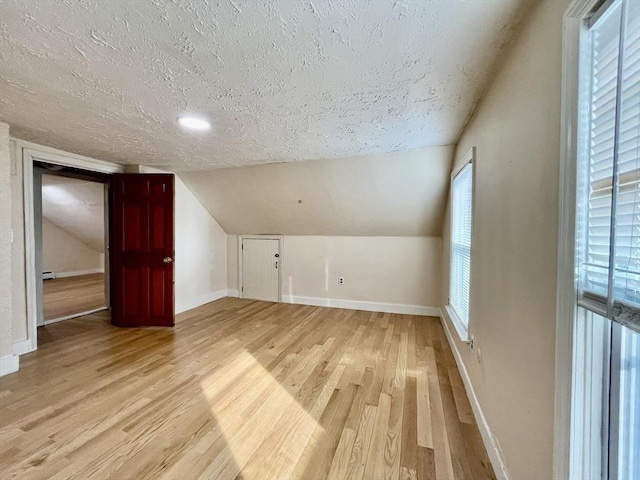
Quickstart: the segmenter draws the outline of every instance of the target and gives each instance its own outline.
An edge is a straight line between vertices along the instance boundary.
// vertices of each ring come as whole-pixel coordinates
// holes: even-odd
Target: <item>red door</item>
[[[174,326],[174,176],[170,174],[117,174],[113,176],[110,238],[112,323],[117,326],[127,327],[148,326]]]

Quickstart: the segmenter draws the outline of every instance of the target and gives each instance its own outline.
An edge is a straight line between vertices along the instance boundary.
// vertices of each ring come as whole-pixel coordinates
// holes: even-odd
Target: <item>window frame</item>
[[[576,299],[577,279],[575,274],[577,262],[576,250],[577,178],[578,152],[583,139],[579,135],[579,110],[582,103],[580,96],[589,77],[584,74],[583,69],[588,59],[588,52],[582,46],[588,33],[587,20],[603,0],[573,0],[565,12],[563,22],[560,160],[558,233],[556,323],[554,423],[554,446],[553,479],[566,480],[570,473],[571,445],[571,431],[574,393],[572,386],[573,381],[574,329],[578,311]]]
[[[476,158],[476,154],[475,147],[472,147],[456,165],[451,173],[450,186],[450,198],[451,212],[449,233],[450,237],[449,267],[449,295],[445,309],[461,341],[468,344],[470,340],[471,306],[471,290],[472,286],[471,277],[472,272],[473,244],[475,201]],[[470,166],[471,170],[471,233],[470,252],[469,294],[468,302],[469,304],[469,317],[466,323],[457,312],[455,306],[451,304],[450,297],[452,286],[454,280],[451,267],[453,263],[453,233],[454,223],[453,219],[454,213],[453,209],[454,181],[462,171]]]
[[[558,480],[569,478],[571,470],[571,420],[578,397],[573,384],[574,363],[576,322],[579,306],[577,301],[578,279],[576,272],[579,259],[576,247],[576,227],[580,212],[578,189],[580,157],[584,143],[585,122],[590,122],[580,115],[581,109],[589,99],[584,95],[591,80],[590,59],[589,28],[598,16],[619,0],[574,0],[565,13],[564,18],[561,123],[560,190],[559,194],[557,296],[556,323],[556,377],[554,433],[554,478]],[[611,352],[611,376],[609,380],[608,401],[617,402],[620,385],[616,380],[620,374],[618,354]],[[603,475],[616,476],[617,467],[607,460],[618,453],[618,446],[608,444],[612,439],[614,444],[617,440],[609,438],[605,439],[608,455],[603,455]],[[611,324],[611,339],[610,348],[619,352],[621,327],[620,323],[609,320]],[[616,421],[608,417],[614,411],[607,407],[606,418],[607,422],[606,429]]]

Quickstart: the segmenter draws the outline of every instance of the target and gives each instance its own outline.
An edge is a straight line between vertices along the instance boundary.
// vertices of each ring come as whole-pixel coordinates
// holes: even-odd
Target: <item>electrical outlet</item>
[[[338,279],[338,284],[340,285],[344,285],[344,277],[340,276]]]
[[[473,335],[471,335],[469,341],[469,350],[472,351],[474,350],[475,346],[475,340]]]

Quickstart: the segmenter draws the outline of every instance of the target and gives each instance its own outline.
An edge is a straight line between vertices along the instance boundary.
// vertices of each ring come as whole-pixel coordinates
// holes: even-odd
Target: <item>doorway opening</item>
[[[108,275],[106,258],[107,250],[107,200],[109,176],[84,172],[80,173],[71,169],[38,162],[34,167],[34,202],[36,253],[36,274],[41,272],[42,288],[38,300],[38,327],[108,309]]]
[[[113,174],[125,171],[122,166],[84,157],[19,140],[17,145],[22,153],[23,165],[24,220],[25,234],[25,278],[26,288],[27,338],[20,346],[20,354],[36,350],[44,332],[45,317],[44,304],[45,271],[49,282],[52,277],[72,279],[79,273],[88,275],[98,273],[104,275],[93,280],[98,293],[93,296],[104,299],[99,308],[104,310],[110,307],[108,222],[106,212],[108,208],[107,193]],[[76,262],[81,254],[80,249],[69,237],[75,237],[68,230],[73,228],[67,224],[64,229],[55,224],[63,221],[55,218],[62,214],[63,203],[80,203],[71,199],[71,194],[62,186],[75,180],[89,182],[89,190],[103,191],[103,207],[96,220],[102,222],[103,233],[102,252],[98,252],[98,267],[89,268],[90,272],[82,268],[69,270],[70,266],[60,266],[60,261]],[[57,205],[53,201],[44,206],[46,213],[43,221],[43,187],[47,195],[57,196]],[[47,242],[47,265],[43,264],[43,232],[48,239],[54,234],[54,242]],[[47,321],[62,319],[75,316],[76,312],[67,314],[53,311]],[[72,244],[77,246],[73,253],[63,253],[61,244]],[[66,254],[68,259],[59,258]],[[88,245],[86,250],[92,250]],[[56,233],[58,243],[56,247]]]

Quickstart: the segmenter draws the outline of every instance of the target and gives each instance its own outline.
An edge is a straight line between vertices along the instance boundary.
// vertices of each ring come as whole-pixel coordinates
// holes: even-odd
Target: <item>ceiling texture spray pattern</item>
[[[453,143],[480,94],[496,61],[523,13],[525,0],[298,0],[199,1],[157,0],[2,0],[0,23],[0,120],[10,123],[14,136],[81,154],[125,164],[143,164],[179,171],[372,154]],[[196,135],[179,130],[176,117],[189,112],[204,114],[213,122],[212,133]]]

